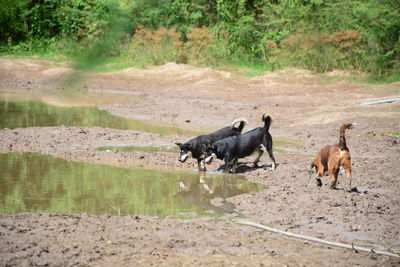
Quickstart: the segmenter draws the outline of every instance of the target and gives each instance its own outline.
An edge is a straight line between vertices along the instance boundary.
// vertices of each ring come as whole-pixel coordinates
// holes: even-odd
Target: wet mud
[[[393,98],[400,92],[400,84],[377,85],[352,83],[339,78],[327,80],[302,70],[286,70],[248,79],[241,78],[229,73],[169,63],[163,66],[143,70],[131,69],[110,73],[89,73],[79,83],[79,91],[87,94],[100,92],[114,96],[128,93],[138,98],[131,102],[120,101],[117,97],[110,97],[110,101],[98,103],[98,108],[119,116],[141,120],[159,125],[179,127],[185,130],[207,132],[229,125],[234,118],[245,117],[249,122],[244,131],[260,126],[262,113],[272,114],[273,122],[270,131],[274,140],[287,140],[291,142],[276,142],[274,154],[278,164],[276,171],[269,170],[270,159],[266,156],[261,157],[260,168],[251,168],[253,156],[240,160],[239,172],[248,181],[267,185],[265,190],[233,196],[227,200],[234,205],[234,212],[218,219],[207,217],[183,220],[170,216],[162,219],[134,214],[128,216],[54,213],[48,214],[26,213],[0,215],[0,265],[141,265],[186,266],[190,265],[247,266],[271,265],[344,266],[399,266],[400,260],[396,258],[323,246],[270,233],[235,224],[235,218],[244,216],[249,220],[292,232],[355,245],[397,249],[400,238],[400,163],[400,140],[396,135],[400,130],[400,103],[389,103],[362,107],[357,104],[371,101]],[[165,135],[137,130],[121,130],[109,128],[72,126],[53,126],[4,129],[0,130],[0,152],[36,152],[69,160],[98,163],[124,167],[140,167],[163,170],[195,170],[197,163],[192,159],[183,164],[177,161],[174,143],[189,140],[194,135],[177,133]],[[66,63],[56,63],[37,60],[21,60],[2,58],[0,80],[2,94],[24,94],[46,102],[44,95],[57,94],[68,88],[67,79],[72,71]],[[353,192],[346,191],[347,181],[344,173],[340,171],[337,189],[333,190],[328,187],[328,177],[322,177],[323,187],[317,187],[314,173],[309,172],[311,161],[323,145],[337,143],[340,124],[355,121],[357,126],[345,133],[352,158]],[[117,149],[99,150],[99,148],[116,146],[159,147],[159,151],[150,152],[143,150],[121,151]],[[224,163],[215,160],[207,169],[216,170]],[[212,199],[215,205],[221,204],[219,199]]]

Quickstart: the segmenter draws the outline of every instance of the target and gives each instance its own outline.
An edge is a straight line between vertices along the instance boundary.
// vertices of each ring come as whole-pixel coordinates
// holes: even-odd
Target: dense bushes
[[[294,66],[306,68],[321,72],[335,68],[364,71],[380,77],[399,74],[400,64],[400,2],[396,0],[263,0],[201,0],[197,1],[179,0],[24,0],[18,1],[0,0],[2,8],[0,12],[0,39],[2,51],[15,53],[19,51],[41,49],[61,49],[63,53],[75,55],[82,49],[93,58],[110,57],[119,57],[127,62],[133,61],[142,65],[151,64],[160,64],[167,61],[188,62],[196,64],[247,64],[268,65],[274,68],[285,66]]]

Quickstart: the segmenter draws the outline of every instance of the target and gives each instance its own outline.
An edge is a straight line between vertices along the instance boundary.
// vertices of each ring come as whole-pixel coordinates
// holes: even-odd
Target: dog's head
[[[210,145],[206,145],[204,155],[204,162],[207,164],[211,164],[212,161],[215,156],[216,158],[216,147],[212,144],[208,144]]]
[[[179,147],[180,151],[180,154],[178,158],[178,162],[179,161],[183,163],[184,163],[190,155],[191,153],[191,149],[190,144],[186,143],[182,144],[183,143],[174,143]]]

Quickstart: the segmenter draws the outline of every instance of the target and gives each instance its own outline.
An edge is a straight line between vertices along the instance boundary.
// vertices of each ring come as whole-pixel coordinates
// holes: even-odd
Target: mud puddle
[[[135,168],[123,168],[97,164],[74,162],[34,153],[9,153],[0,155],[0,167],[2,174],[0,178],[1,187],[0,192],[0,213],[34,212],[43,213],[77,213],[126,215],[133,214],[156,216],[161,218],[171,215],[182,218],[196,216],[216,216],[234,212],[235,205],[225,200],[231,196],[262,190],[265,186],[246,181],[237,176],[227,175],[229,176],[183,172],[172,172]]]
[[[63,107],[51,105],[40,101],[8,101],[0,100],[0,128],[8,128],[12,129],[17,128],[50,126],[69,126],[98,127],[111,128],[125,130],[137,130],[164,135],[177,134],[193,134],[193,132],[174,127],[163,126],[159,126],[133,119],[128,119],[113,115],[106,111],[98,109],[94,107]]]
[[[58,88],[56,91],[43,89],[32,90],[28,86],[27,90],[18,90],[0,86],[0,99],[4,100],[25,101],[30,101],[35,100],[40,101],[57,106],[69,107],[90,106],[96,107],[99,106],[113,104],[123,104],[143,101],[137,94],[118,90],[85,90],[83,91],[74,89]]]

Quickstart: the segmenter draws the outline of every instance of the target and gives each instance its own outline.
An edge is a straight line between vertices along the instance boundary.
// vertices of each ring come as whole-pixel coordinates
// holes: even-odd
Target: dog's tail
[[[346,129],[351,129],[354,125],[355,127],[356,123],[346,123],[348,124],[343,124],[340,129],[339,143],[339,147],[343,150],[348,150],[346,142],[345,133]]]
[[[235,125],[239,123],[239,125],[240,126],[236,127],[238,129],[239,133],[241,133],[244,127],[244,126],[248,124],[248,121],[244,118],[238,118],[234,120],[231,125],[232,128],[235,128],[235,126]]]
[[[262,116],[262,120],[264,123],[264,127],[268,133],[271,123],[272,125],[272,119],[271,115],[267,114],[263,114]]]

